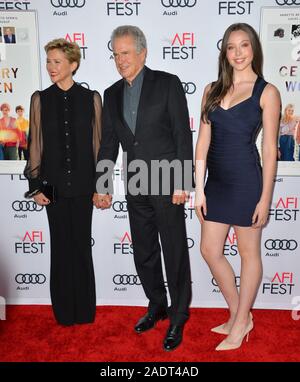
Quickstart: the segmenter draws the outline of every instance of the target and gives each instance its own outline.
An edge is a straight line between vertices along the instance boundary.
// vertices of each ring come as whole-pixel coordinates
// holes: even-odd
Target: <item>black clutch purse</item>
[[[47,184],[43,184],[40,190],[45,196],[49,199],[50,203],[55,203],[57,199],[57,195],[56,188],[52,185]]]
[[[33,191],[27,191],[24,195],[25,198],[31,198],[36,195],[40,193],[42,193],[49,199],[50,203],[55,203],[57,200],[57,192],[56,188],[52,185],[48,184],[45,180],[40,187]]]

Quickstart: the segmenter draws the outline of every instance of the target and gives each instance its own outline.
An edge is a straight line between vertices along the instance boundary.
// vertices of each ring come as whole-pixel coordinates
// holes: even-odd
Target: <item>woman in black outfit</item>
[[[98,92],[89,90],[74,82],[73,77],[79,67],[81,55],[79,46],[64,39],[55,39],[44,47],[47,54],[47,70],[54,85],[42,91],[36,91],[31,97],[29,143],[29,158],[24,173],[29,181],[29,191],[26,196],[33,197],[37,204],[46,206],[50,230],[51,246],[50,290],[53,309],[56,320],[63,325],[70,325],[78,323],[90,323],[94,321],[96,303],[94,274],[91,250],[91,227],[93,204],[92,200],[95,188],[95,170],[96,160],[100,145],[101,131],[101,115],[102,107],[101,98]],[[52,202],[45,194],[45,185],[54,187],[58,197]]]

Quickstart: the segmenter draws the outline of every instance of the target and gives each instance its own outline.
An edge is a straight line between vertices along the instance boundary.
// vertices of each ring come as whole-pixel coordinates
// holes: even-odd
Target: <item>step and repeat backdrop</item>
[[[293,30],[297,30],[300,13],[300,0],[264,0],[242,1],[192,0],[142,0],[138,1],[118,0],[32,0],[28,1],[0,1],[0,21],[5,15],[5,11],[36,11],[37,17],[40,57],[41,89],[51,85],[45,69],[46,56],[42,47],[53,38],[64,37],[79,44],[82,52],[82,63],[75,79],[84,86],[101,92],[120,78],[114,64],[110,40],[112,29],[123,24],[138,25],[145,33],[148,43],[147,65],[153,69],[164,70],[177,74],[181,80],[188,102],[190,114],[190,124],[195,143],[197,138],[202,93],[206,84],[216,79],[219,48],[222,36],[226,28],[234,22],[245,22],[251,24],[259,33],[262,6],[279,9],[283,17],[293,20]],[[2,171],[0,193],[1,212],[0,247],[0,294],[11,304],[37,304],[50,303],[49,287],[50,251],[50,240],[45,208],[38,206],[33,201],[24,199],[27,183],[21,172],[24,162],[16,164],[17,171]],[[254,307],[276,309],[293,309],[300,300],[300,248],[300,175],[299,168],[292,165],[286,164],[275,179],[275,188],[268,227],[264,228],[261,251],[265,271]],[[115,184],[118,194],[114,196],[112,209],[104,211],[94,210],[92,242],[97,289],[97,303],[115,305],[146,305],[147,302],[133,264],[133,253],[126,202],[122,190],[122,164],[120,158],[115,169]],[[193,290],[192,307],[225,307],[221,293],[199,251],[200,235],[200,225],[194,213],[193,194],[185,207],[192,274],[192,286]],[[282,62],[284,81],[293,80],[290,93],[285,94],[285,103],[296,103],[300,88],[297,55],[293,64]],[[224,248],[224,253],[235,269],[237,287],[240,280],[240,262],[234,230],[230,229]],[[0,84],[0,104],[4,102],[6,88]],[[276,32],[279,39],[282,34],[279,21],[276,21]],[[29,98],[24,103],[25,115],[28,119]],[[1,65],[1,83],[5,82],[5,73]],[[287,31],[288,20],[283,23]],[[265,78],[270,80],[266,69]]]

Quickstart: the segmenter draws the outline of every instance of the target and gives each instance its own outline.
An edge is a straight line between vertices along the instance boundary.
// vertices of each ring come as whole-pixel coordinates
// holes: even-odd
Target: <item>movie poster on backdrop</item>
[[[30,97],[35,90],[40,89],[40,66],[38,37],[37,20],[37,15],[35,11],[1,11],[0,16],[0,173],[22,173],[28,154],[27,147],[28,141]]]
[[[300,175],[300,7],[263,7],[261,11],[261,20],[260,35],[264,56],[264,76],[267,81],[273,83],[279,90],[281,94],[282,104],[282,111],[281,115],[278,139],[278,175]]]

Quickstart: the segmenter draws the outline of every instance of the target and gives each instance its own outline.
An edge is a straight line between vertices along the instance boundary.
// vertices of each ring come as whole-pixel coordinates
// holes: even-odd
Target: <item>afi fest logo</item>
[[[190,122],[190,129],[192,133],[195,133],[196,132],[195,123],[194,117],[191,117],[189,118]]]
[[[30,1],[0,1],[0,10],[28,10],[31,3]]]
[[[235,232],[232,230],[228,233],[227,238],[224,247],[224,255],[227,256],[235,256],[238,254],[237,239]]]
[[[85,33],[81,32],[75,32],[71,33],[67,33],[67,34],[65,37],[66,40],[70,42],[74,42],[78,44],[80,48],[82,55],[82,59],[86,60],[86,52],[88,48],[86,45],[86,42]]]
[[[287,197],[281,197],[271,205],[275,207],[276,208],[271,208],[269,212],[270,221],[271,220],[284,222],[287,221],[297,221],[299,218],[299,198],[294,196],[289,196]]]
[[[114,243],[113,248],[113,253],[116,254],[126,255],[131,254],[129,255],[133,254],[133,249],[132,240],[130,234],[127,232],[122,236],[124,237],[119,238],[119,241]]]
[[[185,206],[185,219],[188,220],[193,220],[196,215],[195,216],[194,199],[194,195],[192,194],[190,194],[189,199],[186,203]]]
[[[196,50],[195,41],[195,32],[183,32],[181,33],[177,33],[169,40],[171,44],[167,46],[163,46],[163,59],[182,60],[193,60],[195,56],[195,48]]]
[[[286,294],[291,295],[292,293],[292,289],[293,289],[295,285],[293,282],[293,272],[276,272],[274,276],[270,278],[266,277],[269,281],[270,282],[264,283],[262,285],[262,294],[280,295],[284,295]]]
[[[110,16],[112,15],[117,16],[133,16],[131,15],[139,16],[139,8],[142,2],[138,1],[120,0],[118,1],[113,1],[107,2],[107,15]]]
[[[254,1],[219,1],[218,10],[218,14],[221,15],[225,15],[223,14],[230,15],[250,15],[252,10],[252,6],[254,3]]]
[[[44,254],[44,249],[45,243],[43,239],[43,232],[41,231],[26,231],[25,236],[21,237],[19,241],[15,242],[14,246],[15,254],[19,254],[24,255],[33,254],[37,255]]]

